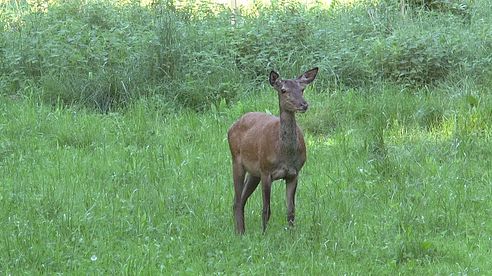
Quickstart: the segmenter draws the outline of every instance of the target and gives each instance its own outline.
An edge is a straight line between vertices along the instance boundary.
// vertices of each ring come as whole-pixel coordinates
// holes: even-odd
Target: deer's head
[[[304,98],[303,95],[305,87],[314,80],[316,76],[318,71],[318,67],[316,67],[308,71],[307,71],[296,79],[290,79],[282,80],[277,72],[271,71],[269,78],[269,82],[278,93],[280,106],[281,110],[282,110],[294,113],[295,112],[300,112],[302,113],[307,111],[309,105]]]

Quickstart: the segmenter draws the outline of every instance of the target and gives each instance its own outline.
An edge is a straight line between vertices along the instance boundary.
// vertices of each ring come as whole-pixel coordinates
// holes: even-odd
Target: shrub
[[[273,69],[281,71],[286,75],[298,74],[303,64],[300,61],[309,54],[314,54],[312,49],[317,44],[311,44],[309,40],[313,32],[310,20],[310,15],[303,5],[292,3],[286,3],[282,2],[277,6],[273,7],[261,7],[257,16],[247,14],[239,17],[238,23],[232,28],[230,28],[227,34],[227,40],[230,41],[232,48],[230,52],[233,56],[235,62],[238,69],[246,73],[246,75],[253,79],[264,79],[269,70]]]
[[[265,83],[269,70],[278,70],[284,77],[292,77],[313,66],[319,66],[321,70],[314,88],[321,90],[341,86],[350,88],[389,82],[407,86],[427,86],[446,81],[456,81],[456,75],[487,81],[492,71],[492,34],[488,27],[492,21],[489,14],[490,2],[483,0],[476,0],[473,5],[467,6],[471,19],[464,25],[461,15],[412,7],[414,11],[402,16],[399,3],[384,1],[378,3],[358,2],[350,6],[335,3],[328,9],[318,6],[308,8],[298,3],[280,1],[273,6],[257,6],[251,11],[242,10],[236,13],[222,6],[191,3],[178,7],[171,1],[156,1],[150,6],[142,6],[136,1],[118,2],[102,1],[50,1],[49,8],[30,7],[27,3],[15,8],[7,4],[1,4],[0,21],[0,73],[3,87],[11,93],[18,93],[24,84],[41,86],[43,92],[42,99],[50,103],[79,104],[105,111],[122,107],[142,96],[157,94],[180,106],[203,110],[219,102],[233,102],[242,93]]]
[[[454,52],[454,48],[446,44],[446,39],[443,34],[423,33],[405,34],[402,32],[389,37],[383,41],[376,44],[373,50],[376,58],[374,66],[380,69],[383,76],[395,82],[414,85],[430,84],[438,80],[444,79],[452,69],[456,67],[460,53]]]
[[[435,11],[439,12],[450,13],[458,15],[463,16],[463,18],[470,19],[471,14],[470,14],[468,5],[465,1],[461,0],[407,0],[407,4],[412,8],[419,8],[430,11]]]

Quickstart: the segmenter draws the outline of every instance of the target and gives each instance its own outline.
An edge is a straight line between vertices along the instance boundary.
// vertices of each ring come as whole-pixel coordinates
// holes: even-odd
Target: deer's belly
[[[259,177],[261,176],[261,173],[259,169],[259,161],[249,162],[246,160],[244,160],[243,163],[243,165],[246,171],[250,174],[254,176]]]
[[[292,167],[284,166],[280,166],[280,167],[274,170],[273,171],[271,175],[272,179],[272,180],[276,180],[280,179],[296,177],[298,173],[298,171],[296,168]]]

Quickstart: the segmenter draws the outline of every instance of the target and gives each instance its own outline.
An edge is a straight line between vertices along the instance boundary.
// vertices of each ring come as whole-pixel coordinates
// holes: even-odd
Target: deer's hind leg
[[[258,185],[260,181],[260,178],[248,174],[244,183],[241,196],[239,202],[239,204],[235,206],[236,210],[236,217],[240,218],[239,225],[242,228],[238,228],[238,232],[238,233],[243,234],[245,230],[244,213],[246,202],[251,194],[252,194]],[[242,232],[240,231],[241,229],[242,229]]]
[[[244,208],[241,208],[241,197],[244,186],[245,172],[244,168],[239,160],[233,157],[233,172],[234,192],[235,192],[234,196],[234,200],[233,211],[235,219],[236,227],[236,233],[243,234],[245,229],[244,224]]]

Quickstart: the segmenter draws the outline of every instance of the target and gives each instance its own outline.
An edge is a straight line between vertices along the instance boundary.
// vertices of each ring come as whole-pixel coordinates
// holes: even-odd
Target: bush
[[[461,0],[408,0],[407,3],[409,7],[414,8],[418,8],[430,11],[434,11],[446,13],[450,13],[458,15],[463,16],[463,18],[470,19],[471,14],[470,14],[468,5],[465,1]]]
[[[446,81],[455,81],[457,76],[486,80],[492,73],[492,34],[488,26],[492,23],[489,1],[478,0],[466,8],[472,18],[465,24],[459,14],[414,8],[415,12],[402,15],[398,3],[383,1],[378,3],[358,2],[350,6],[335,3],[328,9],[318,6],[308,8],[302,4],[280,1],[273,6],[256,6],[253,10],[234,13],[225,6],[189,3],[178,8],[172,1],[155,1],[153,5],[143,7],[137,2],[99,1],[52,1],[47,9],[25,5],[14,8],[8,4],[1,4],[0,25],[3,31],[0,35],[0,76],[7,93],[19,93],[24,85],[36,85],[42,88],[43,94],[41,98],[50,103],[77,104],[104,111],[124,107],[139,97],[157,93],[176,105],[197,110],[203,110],[220,102],[234,102],[241,94],[265,84],[269,70],[277,70],[285,77],[294,77],[304,70],[318,65],[321,69],[315,88],[322,90],[339,86],[355,88],[382,82],[390,82],[406,86],[427,86]]]
[[[454,49],[453,45],[446,44],[446,38],[443,34],[425,33],[405,33],[402,32],[390,37],[381,42],[377,43],[373,50],[373,55],[377,57],[374,61],[374,67],[379,68],[383,77],[399,83],[414,85],[427,85],[446,78],[449,72],[458,66],[460,55],[461,57],[460,49]]]
[[[263,81],[270,70],[274,69],[282,72],[286,75],[297,74],[301,71],[301,66],[307,63],[313,58],[309,58],[302,64],[300,61],[307,56],[314,53],[313,47],[317,44],[311,44],[309,40],[312,36],[313,30],[310,20],[312,20],[308,10],[303,6],[297,3],[279,3],[279,5],[274,7],[259,7],[258,16],[246,14],[239,17],[236,25],[227,32],[227,40],[230,41],[231,48],[229,53],[233,55],[234,60],[238,69],[242,71],[250,78]]]

